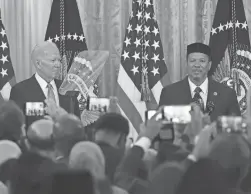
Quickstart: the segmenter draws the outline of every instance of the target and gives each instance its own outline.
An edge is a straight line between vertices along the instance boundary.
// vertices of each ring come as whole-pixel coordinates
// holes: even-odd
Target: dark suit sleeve
[[[15,102],[23,111],[24,107],[24,101],[22,99],[21,93],[20,93],[18,88],[14,86],[14,88],[13,86],[10,93],[10,97],[9,100],[11,100]]]
[[[237,98],[236,93],[235,91],[231,89],[230,93],[228,97],[229,101],[229,104],[228,115],[239,116],[241,116],[241,113],[239,105]]]
[[[130,190],[129,189],[133,183],[137,175],[138,169],[139,169],[141,164],[142,164],[142,159],[144,155],[144,152],[142,148],[138,146],[134,146],[125,156],[117,170],[115,174],[115,185],[116,185],[126,190]]]

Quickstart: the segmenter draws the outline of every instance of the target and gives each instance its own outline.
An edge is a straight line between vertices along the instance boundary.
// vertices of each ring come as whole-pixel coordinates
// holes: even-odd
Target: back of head
[[[151,193],[158,194],[165,194],[167,193],[174,194],[178,184],[184,172],[184,170],[182,166],[177,163],[168,163],[166,162],[155,169],[150,176],[150,181],[151,183],[149,189],[149,194]]]
[[[191,165],[187,170],[183,176],[177,188],[177,190],[176,194],[185,194],[189,193],[198,194],[204,193],[202,194],[213,194],[211,193],[218,194],[227,194],[228,188],[226,184],[224,175],[221,166],[214,162],[209,159],[203,159]]]
[[[124,118],[121,114],[115,113],[107,113],[103,115],[96,121],[95,126],[94,126],[96,131],[103,130],[107,132],[118,134],[124,134],[126,137],[129,133],[129,123],[126,118]]]
[[[12,141],[17,142],[19,141],[22,133],[22,130],[21,130],[25,123],[25,118],[23,112],[18,105],[14,104],[16,103],[12,101],[4,101],[0,106],[0,139],[4,139]]]
[[[92,142],[85,141],[77,143],[73,148],[72,148],[69,159],[69,164],[70,168],[78,170],[86,170],[90,171],[90,172],[94,178],[103,178],[105,174],[105,160],[102,151],[98,145]]]
[[[7,161],[7,160],[12,159],[18,158],[21,154],[21,150],[16,143],[13,142],[8,140],[1,140],[0,143],[0,165]]]
[[[36,193],[37,194],[48,193],[51,186],[53,175],[56,172],[61,169],[58,166],[50,160],[35,153],[27,152],[23,154],[22,154],[19,159],[18,159],[14,169],[13,169],[10,181],[10,189],[12,194],[32,194]]]
[[[221,134],[216,137],[212,143],[212,147],[209,156],[212,159],[216,161],[224,168],[226,175],[228,179],[229,186],[236,187],[237,187],[241,180],[245,176],[248,171],[250,155],[250,151],[249,147],[247,143],[241,135],[235,134],[230,134],[224,133],[226,134]]]
[[[82,123],[79,119],[79,118],[72,114],[66,114],[61,116],[57,119],[57,120],[54,125],[53,134],[53,138],[55,142],[55,147],[67,157],[68,157],[73,146],[80,141],[86,140],[85,139],[85,131]]]
[[[53,138],[53,128],[54,124],[53,121],[49,120],[41,119],[42,120],[38,120],[31,124],[27,132],[27,138],[31,149],[40,150],[53,150],[54,143]]]

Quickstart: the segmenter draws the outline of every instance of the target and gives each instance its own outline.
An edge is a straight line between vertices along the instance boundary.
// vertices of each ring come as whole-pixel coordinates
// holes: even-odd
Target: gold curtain
[[[197,41],[208,43],[214,13],[216,8],[217,0],[154,0],[155,10],[163,44],[166,63],[168,69],[171,82],[178,81],[186,75],[186,64],[185,57],[187,44]],[[106,64],[99,83],[102,96],[115,95],[116,82],[120,61],[120,56],[122,49],[123,41],[131,10],[132,0],[77,0],[83,27],[87,42],[88,49],[99,50],[110,50],[110,58]],[[16,76],[17,81],[21,81],[28,78],[35,72],[30,60],[30,54],[33,47],[38,43],[44,40],[50,12],[52,0],[0,0],[1,13],[10,45],[11,57]],[[247,19],[251,29],[251,0],[243,0]]]

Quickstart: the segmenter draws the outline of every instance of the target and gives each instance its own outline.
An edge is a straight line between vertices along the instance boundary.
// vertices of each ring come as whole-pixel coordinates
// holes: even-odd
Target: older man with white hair
[[[71,97],[67,96],[63,96],[58,93],[58,89],[61,85],[62,81],[55,79],[59,72],[59,69],[61,65],[60,59],[61,59],[59,50],[55,44],[51,42],[43,42],[35,47],[32,52],[31,57],[32,62],[36,70],[36,72],[32,77],[21,82],[15,85],[12,89],[10,95],[10,100],[14,101],[23,109],[26,102],[43,102],[47,99],[53,100],[55,103],[65,109],[66,111],[70,112],[71,108]],[[75,107],[74,108],[74,115],[80,116],[78,101],[76,97],[73,99]],[[26,125],[30,125],[33,121],[32,121]]]

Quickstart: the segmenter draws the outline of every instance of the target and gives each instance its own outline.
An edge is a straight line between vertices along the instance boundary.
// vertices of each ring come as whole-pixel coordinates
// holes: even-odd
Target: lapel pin
[[[214,92],[213,95],[216,96],[217,96],[217,92]]]

